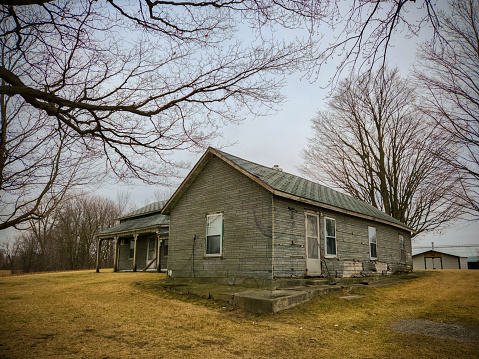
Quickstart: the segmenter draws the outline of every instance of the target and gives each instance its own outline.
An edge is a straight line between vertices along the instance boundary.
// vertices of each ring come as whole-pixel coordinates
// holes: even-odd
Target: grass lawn
[[[341,300],[338,293],[316,298],[307,303],[274,315],[264,316],[249,313],[207,300],[185,298],[156,289],[149,285],[163,279],[164,274],[148,273],[95,273],[91,271],[53,273],[4,277],[0,278],[0,358],[197,358],[408,358],[479,358],[479,343],[409,334],[396,333],[389,328],[400,319],[423,319],[444,323],[457,323],[479,329],[479,270],[434,271],[430,276],[403,282],[389,287],[362,289],[365,298],[349,301]]]

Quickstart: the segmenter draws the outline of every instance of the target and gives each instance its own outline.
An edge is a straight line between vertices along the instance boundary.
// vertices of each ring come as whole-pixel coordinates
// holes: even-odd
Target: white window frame
[[[329,258],[333,258],[337,257],[337,243],[336,226],[336,222],[335,218],[329,217],[325,217],[324,220],[324,230],[325,250],[325,257]],[[334,222],[334,236],[328,235],[327,230],[327,221],[330,220]],[[328,238],[333,238],[334,240],[334,248],[335,252],[334,254],[328,253]]]
[[[370,259],[373,260],[377,260],[377,234],[376,227],[373,227],[369,226],[368,229],[369,245],[369,249]],[[376,256],[372,256],[372,252],[371,247],[372,244],[374,244],[376,253]]]
[[[213,213],[206,216],[206,227],[205,248],[205,256],[208,257],[221,257],[223,253],[222,251],[223,241],[223,225],[224,217],[223,219],[223,214],[222,212],[220,213]],[[208,253],[208,237],[213,236],[217,236],[219,235],[220,236],[220,240],[219,253]],[[221,221],[221,226],[220,233],[209,233],[208,225],[210,222],[209,223],[210,218],[214,218],[212,217],[220,217]]]

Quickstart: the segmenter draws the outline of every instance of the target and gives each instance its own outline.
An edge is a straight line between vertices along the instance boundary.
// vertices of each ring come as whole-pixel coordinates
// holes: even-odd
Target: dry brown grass
[[[479,328],[479,271],[450,271],[436,272],[427,277],[406,282],[389,287],[363,290],[364,298],[348,302],[340,299],[338,293],[320,297],[298,307],[270,316],[260,316],[233,309],[225,305],[197,299],[188,299],[154,289],[148,285],[165,277],[154,273],[95,273],[91,271],[83,271],[4,277],[0,278],[0,358],[42,358],[47,357],[76,358],[230,358],[320,358],[475,358],[479,356],[479,344],[415,335],[394,333],[389,327],[401,318],[419,318],[442,322],[455,322]]]

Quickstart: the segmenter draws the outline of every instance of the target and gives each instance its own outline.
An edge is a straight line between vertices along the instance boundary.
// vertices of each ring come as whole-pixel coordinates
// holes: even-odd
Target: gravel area
[[[441,323],[420,319],[401,319],[390,328],[395,332],[409,334],[417,334],[434,337],[448,339],[452,339],[469,342],[479,343],[479,328],[474,328],[454,323]]]

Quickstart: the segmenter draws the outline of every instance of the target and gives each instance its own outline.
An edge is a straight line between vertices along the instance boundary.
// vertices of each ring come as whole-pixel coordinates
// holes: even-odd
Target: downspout
[[[271,254],[272,256],[272,261],[271,266],[272,264],[271,276],[272,281],[274,278],[274,259],[275,261],[274,251],[275,229],[275,225],[274,206],[274,194],[271,194],[272,204],[272,248]]]

